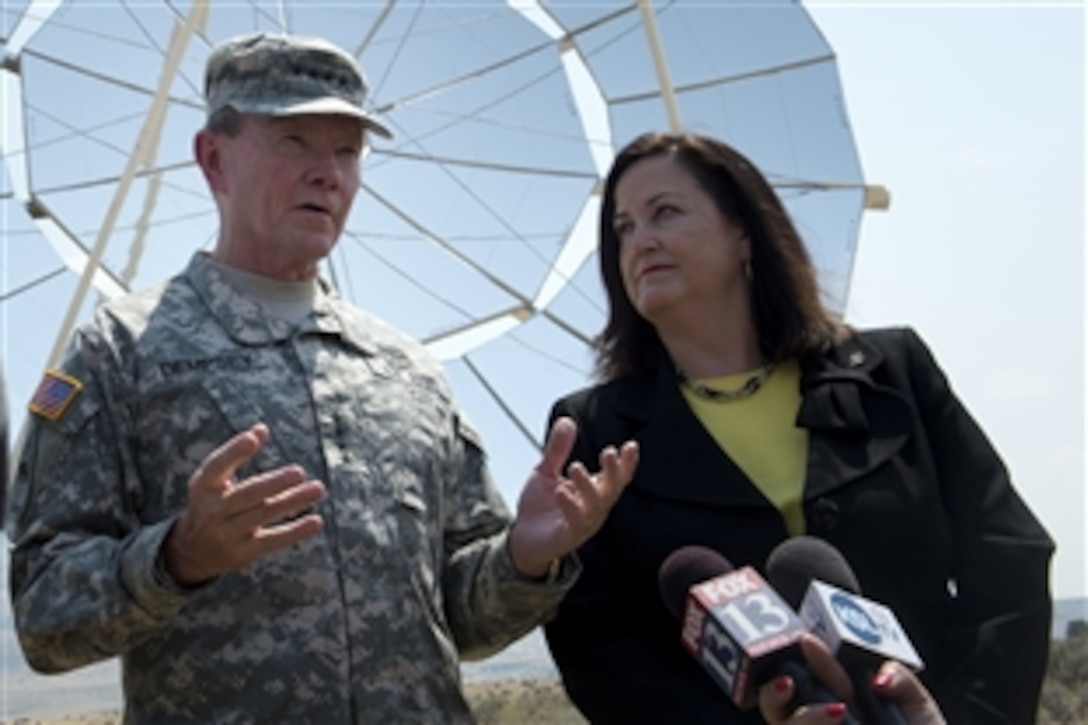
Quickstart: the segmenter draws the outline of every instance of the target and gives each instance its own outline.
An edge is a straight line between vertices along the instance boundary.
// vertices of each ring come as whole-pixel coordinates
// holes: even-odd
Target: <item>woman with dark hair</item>
[[[958,399],[923,341],[909,328],[854,331],[824,306],[809,254],[777,196],[758,169],[721,141],[693,134],[645,134],[621,150],[606,181],[600,221],[600,265],[609,303],[608,324],[596,340],[599,384],[558,400],[550,417],[569,416],[578,423],[578,440],[570,460],[592,462],[596,451],[632,438],[640,442],[640,468],[606,521],[578,552],[585,570],[545,632],[571,701],[593,722],[759,722],[758,711],[737,709],[680,644],[680,625],[658,594],[658,569],[671,552],[691,544],[719,551],[736,567],[763,569],[769,553],[786,538],[804,534],[822,538],[844,553],[868,598],[892,608],[925,664],[920,676],[952,723],[1033,722],[1046,661],[1050,627],[1049,565],[1054,543],[1015,491],[1000,457]]]

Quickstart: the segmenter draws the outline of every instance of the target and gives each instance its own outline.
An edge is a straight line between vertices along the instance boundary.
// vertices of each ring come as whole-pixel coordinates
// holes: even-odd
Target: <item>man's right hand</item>
[[[265,554],[291,545],[321,531],[322,519],[316,512],[290,519],[323,498],[326,489],[320,481],[308,480],[300,466],[290,465],[240,481],[234,479],[235,471],[254,456],[268,440],[268,427],[260,423],[233,437],[206,457],[188,482],[188,504],[164,542],[164,562],[167,570],[179,585],[192,587],[227,572],[239,570]]]

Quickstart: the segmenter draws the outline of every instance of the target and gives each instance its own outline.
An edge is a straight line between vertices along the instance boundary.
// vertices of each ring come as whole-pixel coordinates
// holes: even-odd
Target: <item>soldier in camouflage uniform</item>
[[[456,723],[473,719],[460,688],[458,659],[493,653],[547,618],[579,572],[571,553],[596,530],[634,472],[636,445],[602,451],[595,476],[578,463],[561,472],[576,435],[572,421],[561,421],[550,433],[542,463],[529,475],[513,521],[489,478],[479,437],[456,407],[441,369],[420,345],[343,301],[316,276],[316,266],[336,243],[357,188],[364,134],[389,132],[362,110],[366,81],[353,58],[321,40],[259,35],[230,41],[213,51],[206,72],[209,124],[196,135],[196,157],[219,206],[221,230],[215,249],[157,288],[105,304],[74,337],[58,370],[48,371],[31,404],[31,423],[13,494],[12,598],[19,637],[28,662],[40,672],[60,672],[115,656],[122,657],[127,722]]]

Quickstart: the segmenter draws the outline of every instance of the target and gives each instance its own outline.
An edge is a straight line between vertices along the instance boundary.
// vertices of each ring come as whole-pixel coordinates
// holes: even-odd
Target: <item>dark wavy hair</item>
[[[747,230],[751,245],[753,319],[761,352],[766,360],[778,362],[826,349],[848,335],[849,328],[822,303],[815,268],[801,238],[778,197],[760,171],[740,153],[717,139],[693,133],[676,134],[648,133],[635,139],[618,153],[606,180],[599,224],[599,266],[609,302],[609,317],[604,330],[594,339],[597,378],[607,381],[626,375],[649,375],[665,358],[664,347],[654,327],[636,311],[625,291],[619,264],[620,243],[614,231],[615,189],[623,174],[639,160],[667,154],[693,175],[700,187],[710,195],[727,219]]]

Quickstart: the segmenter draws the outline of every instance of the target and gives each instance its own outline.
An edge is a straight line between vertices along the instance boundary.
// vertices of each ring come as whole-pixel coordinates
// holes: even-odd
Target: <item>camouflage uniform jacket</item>
[[[296,330],[263,315],[256,303],[236,293],[207,259],[198,253],[185,272],[156,289],[105,305],[74,337],[60,370],[84,386],[57,421],[34,415],[16,479],[11,584],[18,633],[27,660],[41,672],[60,672],[121,655],[127,722],[369,722],[469,722],[472,718],[460,689],[459,658],[489,655],[538,624],[551,612],[577,573],[572,563],[554,584],[523,581],[514,569],[505,544],[509,513],[490,479],[478,438],[456,409],[441,369],[420,346],[328,293],[318,294],[313,314]],[[188,478],[209,451],[260,420],[270,426],[270,440],[237,478],[295,462],[327,485],[327,497],[317,506],[326,523],[319,535],[196,588],[180,589],[164,571],[159,554],[162,542],[186,502]]]

